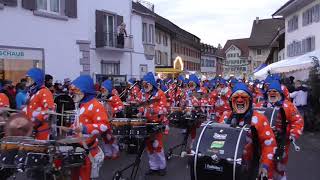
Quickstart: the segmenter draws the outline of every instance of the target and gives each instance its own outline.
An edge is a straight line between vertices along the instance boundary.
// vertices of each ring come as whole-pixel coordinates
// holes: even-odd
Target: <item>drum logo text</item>
[[[220,149],[224,147],[225,141],[213,141],[211,144],[210,148],[213,149]]]
[[[223,172],[223,167],[219,167],[214,165],[205,164],[205,169],[210,170],[214,170],[219,172]]]
[[[225,140],[227,138],[227,134],[222,134],[214,133],[214,134],[213,138],[219,140]]]

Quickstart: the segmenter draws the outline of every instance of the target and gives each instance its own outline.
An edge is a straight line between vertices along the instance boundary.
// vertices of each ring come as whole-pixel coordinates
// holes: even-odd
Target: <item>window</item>
[[[159,65],[161,64],[161,51],[156,51],[156,58],[155,56],[156,60],[156,64]]]
[[[164,35],[163,38],[163,42],[164,46],[168,46],[168,39],[167,35]]]
[[[163,54],[164,58],[163,56],[164,61],[164,65],[168,66],[169,65],[168,58],[169,60],[168,55],[168,54],[169,53],[165,52]]]
[[[104,22],[105,20],[104,26],[104,30],[105,36],[104,36],[106,44],[106,46],[109,46],[114,47],[116,42],[115,42],[116,37],[114,35],[115,26],[114,17],[115,16],[106,14],[105,17]]]
[[[147,42],[147,24],[145,23],[143,23],[142,32],[142,38],[143,42]]]
[[[153,24],[150,24],[149,27],[149,43],[152,43],[153,45],[154,41],[154,28]]]
[[[261,49],[257,49],[257,55],[262,55],[262,50]]]
[[[201,66],[204,67],[205,67],[205,62],[204,64],[205,60],[203,59],[201,59]]]
[[[292,17],[288,22],[288,32],[291,32],[297,29],[298,29],[298,21],[299,23],[298,19],[298,15],[297,17],[296,15]]]
[[[101,74],[108,75],[120,75],[120,63],[116,62],[117,63],[113,62],[102,61],[101,64]]]
[[[304,12],[302,17],[303,19],[303,26],[306,26],[313,23],[314,22],[319,22],[320,18],[320,4],[317,4],[317,5],[309,9]]]
[[[37,0],[37,6],[38,10],[40,10],[56,13],[60,13],[60,0]]]
[[[288,57],[292,57],[304,54],[315,50],[315,37],[313,36],[314,37],[309,37],[300,41],[294,41],[290,44],[287,45],[287,55]]]
[[[302,41],[302,52],[303,54],[309,52],[313,51],[314,49],[315,51],[315,38],[314,36],[312,37],[307,38],[303,40]]]

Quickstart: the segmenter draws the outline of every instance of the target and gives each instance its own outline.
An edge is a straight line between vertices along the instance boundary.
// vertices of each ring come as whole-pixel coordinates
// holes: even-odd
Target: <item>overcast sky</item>
[[[196,35],[201,38],[202,42],[214,45],[216,47],[219,42],[223,46],[228,39],[245,38],[250,36],[253,21],[256,17],[265,18],[271,18],[271,15],[284,4],[287,0],[150,0],[148,1],[154,3],[156,13],[168,19],[182,28]]]

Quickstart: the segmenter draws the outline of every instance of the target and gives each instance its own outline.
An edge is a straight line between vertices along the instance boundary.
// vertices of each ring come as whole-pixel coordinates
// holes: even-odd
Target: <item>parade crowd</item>
[[[307,90],[300,81],[296,81],[296,85],[289,90],[282,82],[279,75],[269,75],[264,81],[254,80],[247,80],[232,78],[227,80],[219,77],[209,80],[202,81],[195,75],[191,75],[187,78],[181,75],[176,78],[160,79],[156,80],[153,73],[148,73],[141,79],[130,79],[127,86],[122,92],[118,92],[113,85],[112,81],[108,80],[96,85],[90,76],[83,75],[73,80],[65,79],[63,83],[59,81],[53,82],[53,77],[45,74],[41,69],[33,68],[27,72],[26,77],[14,86],[10,81],[2,81],[0,97],[0,107],[21,110],[24,115],[33,125],[33,136],[37,140],[49,140],[51,136],[49,123],[50,113],[56,111],[55,98],[61,95],[69,95],[75,103],[78,117],[70,126],[59,127],[65,132],[79,137],[88,136],[80,145],[89,152],[82,167],[72,170],[72,178],[85,180],[98,178],[100,168],[105,160],[117,159],[120,155],[118,141],[112,131],[112,119],[126,117],[126,108],[135,106],[135,118],[145,118],[148,123],[159,123],[165,126],[164,131],[157,132],[146,139],[146,148],[149,160],[149,170],[146,175],[165,176],[167,171],[167,161],[164,149],[163,136],[170,136],[170,114],[173,110],[188,111],[192,106],[206,115],[206,122],[229,124],[234,127],[242,127],[246,126],[251,129],[248,133],[249,138],[257,137],[257,141],[250,141],[245,151],[245,158],[250,159],[254,157],[253,146],[260,146],[259,161],[259,177],[265,177],[269,179],[286,180],[286,168],[289,157],[289,148],[291,143],[299,139],[304,129],[304,113],[307,103]],[[270,124],[269,120],[258,110],[259,108],[283,108],[286,122],[285,131],[283,131],[281,119],[277,118],[275,124]],[[199,128],[203,122],[193,124],[188,133],[188,145],[186,149],[187,154],[194,154],[194,146]],[[279,135],[285,132],[285,138],[280,140],[284,148],[279,155]]]

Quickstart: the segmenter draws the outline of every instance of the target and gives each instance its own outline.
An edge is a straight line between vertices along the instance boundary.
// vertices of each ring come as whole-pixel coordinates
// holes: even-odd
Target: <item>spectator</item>
[[[69,88],[71,84],[71,79],[70,78],[66,78],[65,80],[64,78],[63,92],[68,93],[69,93]]]
[[[65,93],[63,91],[63,86],[61,81],[57,80],[54,84],[54,95],[55,97],[60,95]]]
[[[118,48],[124,48],[124,45],[125,41],[124,37],[127,37],[126,25],[127,24],[123,23],[118,27],[118,36],[117,38]]]
[[[26,85],[23,83],[18,83],[16,86],[16,93],[17,91],[16,100],[16,106],[18,110],[22,110],[26,104],[27,100],[27,96]]]
[[[10,106],[11,109],[15,109],[16,107],[15,96],[15,92],[14,88],[12,84],[12,81],[4,80],[3,83],[3,87],[1,91],[3,93],[9,98]]]
[[[307,109],[307,102],[308,92],[308,88],[307,88],[303,86],[301,81],[299,80],[297,80],[295,84],[295,88],[294,92],[290,93],[290,98],[294,99],[293,100],[294,105],[296,106],[299,111],[301,115],[305,120],[306,124],[304,125],[307,127],[311,124],[308,124],[305,115],[305,113]]]
[[[54,92],[53,83],[53,77],[51,75],[47,74],[45,76],[45,86],[53,93]]]

